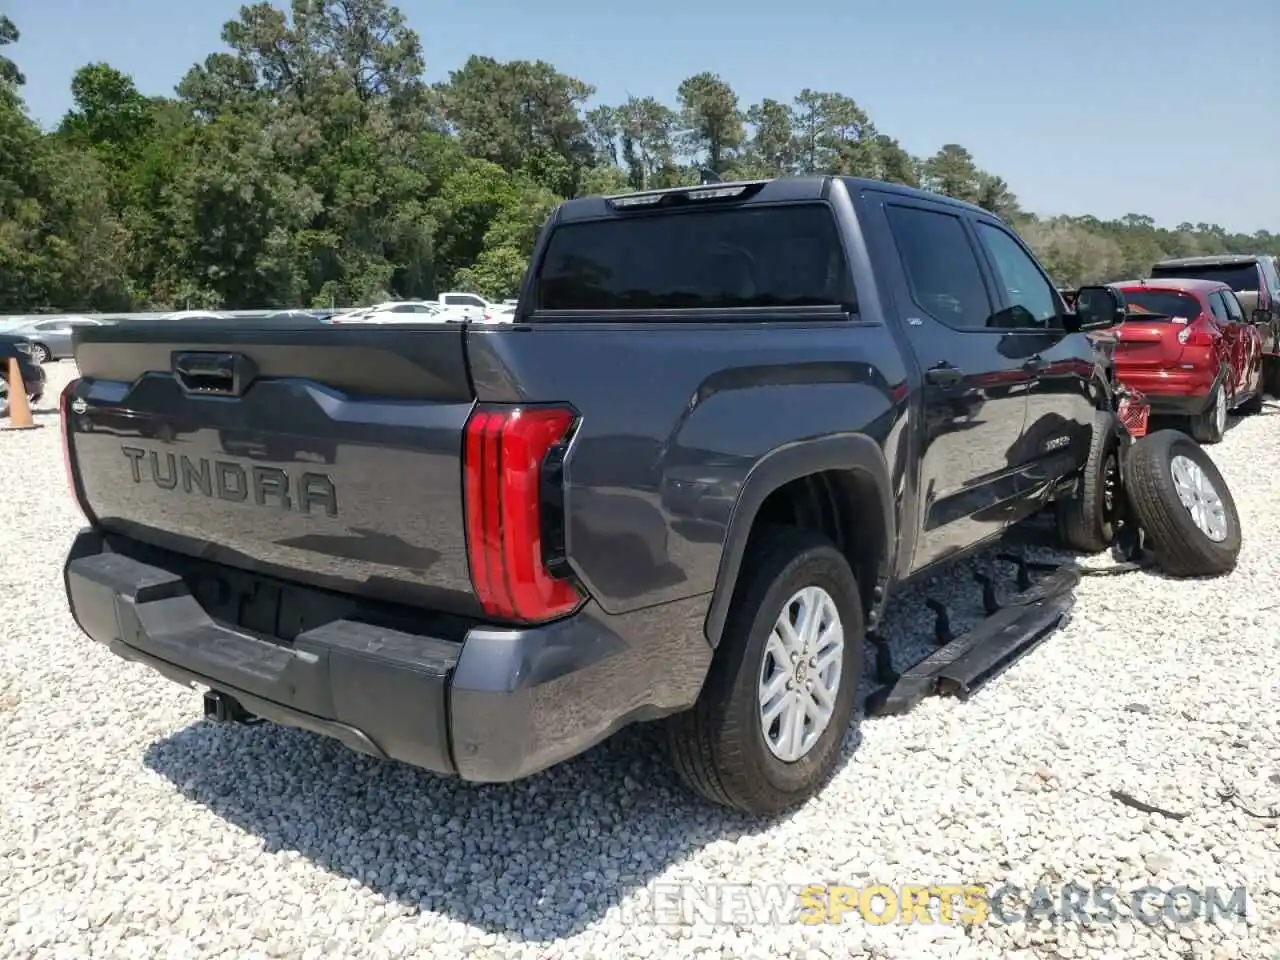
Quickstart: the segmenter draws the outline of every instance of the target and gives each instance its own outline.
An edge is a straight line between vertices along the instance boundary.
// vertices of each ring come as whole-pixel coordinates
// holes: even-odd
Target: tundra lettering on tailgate
[[[129,462],[133,481],[138,484],[147,481],[164,490],[180,490],[184,493],[233,502],[252,502],[258,506],[307,513],[319,510],[332,517],[338,514],[336,489],[331,478],[324,473],[304,472],[293,476],[281,469],[256,465],[246,466],[231,460],[194,458],[169,452],[148,451],[138,447],[122,446],[121,450]]]

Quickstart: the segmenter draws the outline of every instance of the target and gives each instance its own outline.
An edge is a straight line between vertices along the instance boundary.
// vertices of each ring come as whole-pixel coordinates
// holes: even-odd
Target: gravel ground
[[[59,572],[64,550],[80,519],[65,490],[52,388],[33,432],[0,434],[4,546],[0,553],[0,590],[5,614],[0,673],[0,955],[8,957],[652,957],[967,958],[1131,957],[1266,960],[1280,955],[1280,827],[1218,797],[1226,783],[1255,814],[1280,804],[1280,723],[1275,610],[1280,601],[1279,409],[1238,423],[1213,454],[1231,484],[1247,530],[1240,568],[1227,579],[1180,583],[1145,574],[1085,579],[1071,624],[967,704],[932,700],[908,717],[869,721],[849,738],[846,764],[820,798],[778,823],[751,822],[690,801],[667,770],[647,730],[627,732],[582,759],[515,786],[478,788],[363,758],[317,736],[271,727],[222,729],[199,720],[199,695],[114,658],[79,635],[65,608]],[[1024,890],[1098,884],[1120,889],[1120,913],[1108,923],[869,924],[853,915],[840,926],[795,923],[776,884],[1013,884]],[[1126,892],[1145,886],[1249,889],[1246,915],[1183,924],[1138,922],[1128,913]],[[922,598],[959,592],[958,609],[976,617],[979,597],[969,569],[900,597],[885,631],[904,651],[930,629]],[[700,897],[698,884],[720,884],[720,913],[681,915],[679,897]],[[1116,789],[1185,818],[1141,812],[1111,798]],[[71,373],[65,364],[50,368],[57,388]]]

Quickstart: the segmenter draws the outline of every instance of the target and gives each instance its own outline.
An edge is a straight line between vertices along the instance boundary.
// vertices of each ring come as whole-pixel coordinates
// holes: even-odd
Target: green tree
[[[995,172],[981,169],[963,144],[945,144],[925,160],[915,158],[847,92],[802,89],[793,97],[777,95],[743,109],[729,81],[709,71],[690,76],[667,98],[641,91],[617,105],[592,104],[593,86],[542,62],[472,56],[443,83],[427,86],[420,37],[388,0],[294,0],[246,5],[221,31],[222,43],[180,78],[173,97],[144,97],[128,76],[106,63],[87,64],[72,78],[72,110],[47,134],[28,116],[20,94],[24,77],[10,56],[20,34],[11,20],[0,18],[0,311],[167,308],[189,304],[243,307],[365,303],[393,296],[429,297],[454,286],[496,297],[517,293],[540,227],[561,198],[696,183],[701,166],[731,178],[843,173],[917,186],[979,204],[1015,225],[1060,284],[1140,277],[1162,257],[1232,252],[1280,254],[1280,236],[1266,231],[1244,236],[1205,222],[1162,227],[1146,215],[1038,217],[1022,210],[1012,186]]]
[[[25,77],[14,62],[6,56],[0,55],[0,84],[15,87],[25,85]],[[0,47],[8,46],[17,42],[20,38],[19,30],[9,17],[0,14]]]
[[[718,174],[726,173],[734,152],[745,140],[744,116],[740,110],[737,96],[730,85],[716,74],[703,72],[683,80],[676,91],[680,109],[680,122],[683,129],[683,144],[688,156],[696,162],[705,162],[710,169]]]

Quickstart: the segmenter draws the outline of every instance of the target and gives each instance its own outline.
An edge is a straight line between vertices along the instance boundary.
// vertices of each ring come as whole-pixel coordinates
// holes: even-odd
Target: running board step
[[[865,708],[868,716],[898,715],[908,712],[928,695],[942,694],[965,699],[1037,646],[1065,621],[1074,602],[1074,590],[1081,578],[1081,570],[1073,564],[1068,564],[1014,596],[967,632],[942,646],[869,697]]]

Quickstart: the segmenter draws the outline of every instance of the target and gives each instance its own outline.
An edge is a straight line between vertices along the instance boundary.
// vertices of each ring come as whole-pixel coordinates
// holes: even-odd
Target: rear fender
[[[714,648],[720,641],[740,573],[743,556],[759,510],[770,494],[793,480],[830,470],[848,470],[858,472],[870,478],[876,492],[876,502],[858,505],[856,509],[879,511],[886,536],[879,546],[871,616],[867,625],[873,627],[887,593],[889,572],[893,569],[891,545],[897,542],[896,519],[888,467],[880,447],[870,437],[860,434],[840,434],[788,444],[775,448],[758,461],[746,477],[732,511],[718,569],[716,584],[705,625],[707,639]]]

